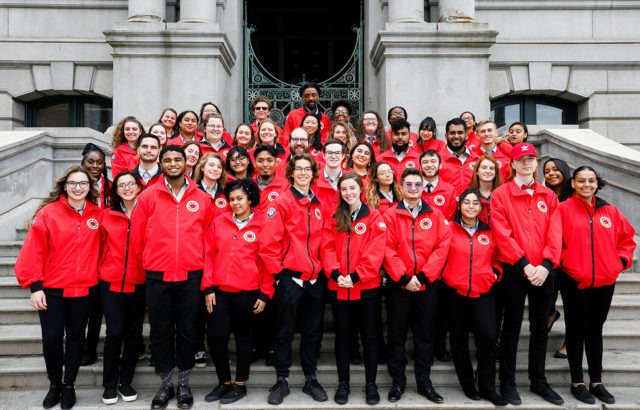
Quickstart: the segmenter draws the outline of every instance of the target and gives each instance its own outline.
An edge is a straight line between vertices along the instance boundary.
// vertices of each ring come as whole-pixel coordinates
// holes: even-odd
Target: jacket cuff
[[[551,271],[553,267],[553,263],[549,260],[544,258],[541,265],[547,269],[549,271]]]
[[[30,286],[31,293],[35,293],[35,292],[43,290],[43,281],[35,281],[37,282],[33,282]]]
[[[515,266],[521,269],[523,269],[530,263],[526,257],[524,256],[518,260],[514,265]]]
[[[429,281],[424,272],[419,272],[416,276],[421,284],[421,285],[425,285],[428,284]]]
[[[339,277],[341,276],[340,271],[336,269],[331,272],[330,276],[333,280],[337,282]]]
[[[627,262],[624,258],[620,257],[620,260],[622,264],[624,269],[628,268],[627,267]],[[33,290],[32,291],[33,293]]]
[[[270,300],[269,296],[261,292],[260,293],[258,299],[266,303]]]
[[[400,285],[405,286],[410,282],[412,277],[405,273],[399,280],[398,282]]]
[[[357,272],[352,272],[350,275],[353,284],[354,284],[360,281],[359,274],[358,276]]]
[[[205,289],[204,288],[204,292],[203,290],[204,295],[214,294],[215,292],[215,288],[213,287],[209,287]]]

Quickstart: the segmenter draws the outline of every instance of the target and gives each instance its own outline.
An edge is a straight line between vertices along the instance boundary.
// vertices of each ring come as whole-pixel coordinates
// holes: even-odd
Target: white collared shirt
[[[168,182],[165,176],[165,183],[170,193],[173,195],[177,202],[181,201],[183,196],[187,189],[189,184],[188,182],[188,178],[185,178],[184,183],[181,189],[176,196],[174,193],[171,186]]]

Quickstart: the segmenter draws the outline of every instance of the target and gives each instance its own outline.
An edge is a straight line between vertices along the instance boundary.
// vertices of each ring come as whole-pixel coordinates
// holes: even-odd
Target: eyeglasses
[[[365,118],[364,117],[363,122],[369,123],[373,123],[378,121],[377,120],[376,118]]]
[[[334,115],[347,115],[349,114],[348,111],[344,110],[336,110],[335,112],[334,110]]]
[[[467,116],[461,117],[461,119],[465,121],[473,120],[473,117]]]
[[[207,124],[206,127],[207,128],[219,129],[223,129],[224,127],[223,125],[217,124]]]
[[[422,182],[417,182],[413,183],[409,182],[404,182],[403,185],[406,189],[418,189],[423,188],[423,186]]]
[[[293,143],[301,143],[308,142],[308,139],[302,138],[292,138],[291,141]]]
[[[378,171],[377,174],[379,176],[393,176],[394,174],[393,170],[385,170],[387,171],[381,170],[383,171]]]
[[[474,207],[482,205],[480,201],[475,201],[463,200],[462,203],[463,205],[468,206],[474,206]]]
[[[342,155],[342,151],[326,151],[324,154],[329,157],[340,157],[338,156]]]
[[[85,189],[89,187],[89,182],[87,181],[67,181],[66,184],[69,187],[74,188],[81,187],[79,188]]]
[[[390,115],[390,117],[400,118],[404,118],[405,117],[404,113],[400,112],[392,112]]]
[[[269,109],[268,107],[258,106],[254,107],[254,110],[257,111],[268,111]]]
[[[131,182],[123,183],[119,183],[117,186],[118,189],[123,190],[128,188],[132,188],[136,186],[137,185],[136,182],[130,181]]]
[[[312,168],[310,167],[304,167],[306,168],[299,167],[295,167],[294,170],[294,172],[301,173],[308,173],[312,172]]]
[[[244,155],[238,155],[238,156],[231,158],[230,157],[230,162],[235,163],[248,161],[248,157]]]

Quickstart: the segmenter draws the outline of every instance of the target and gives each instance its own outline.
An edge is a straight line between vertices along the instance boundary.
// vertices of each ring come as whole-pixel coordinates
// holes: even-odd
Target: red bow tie
[[[521,185],[521,189],[526,191],[527,190],[529,189],[534,190],[535,188],[536,183],[535,181],[530,184],[525,184]]]

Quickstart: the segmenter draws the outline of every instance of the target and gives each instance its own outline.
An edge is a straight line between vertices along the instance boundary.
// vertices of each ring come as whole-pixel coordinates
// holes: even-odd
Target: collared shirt
[[[217,181],[213,186],[209,187],[202,179],[201,184],[205,192],[209,194],[213,197],[216,193],[218,185]]]
[[[184,178],[184,183],[177,195],[173,192],[171,185],[168,182],[165,176],[165,183],[170,193],[173,195],[177,202],[181,201],[183,196],[187,189],[189,184],[188,182],[188,178]]]
[[[338,186],[338,181],[339,179],[342,175],[342,171],[340,168],[338,174],[335,178],[331,178],[328,174],[326,168],[325,168],[324,172],[324,176],[327,182],[336,190],[337,190]]]
[[[414,219],[417,218],[418,215],[422,207],[422,201],[420,200],[416,206],[412,208],[406,201],[407,200],[403,200],[404,205],[407,210],[411,213]]]
[[[381,190],[379,190],[379,193],[386,199],[392,202],[396,201],[395,200],[395,197],[392,189],[390,189],[388,193],[386,193]]]
[[[82,207],[78,209],[75,208],[69,204],[69,207],[73,210],[77,212],[82,216],[86,206],[86,199],[83,203]]]
[[[447,146],[447,149],[450,154],[460,160],[460,162],[464,164],[466,160],[470,155],[470,153],[467,147],[465,147],[463,153],[459,155],[457,154],[453,151]]]
[[[301,195],[307,197],[311,202],[315,196],[313,192],[312,192],[310,188],[308,193],[309,194],[307,194],[299,189],[294,185],[291,186],[298,191]]]
[[[254,213],[252,210],[250,214],[246,219],[242,220],[237,219],[235,212],[232,216],[233,220],[239,229],[241,229],[247,225],[251,220],[254,215]]]
[[[153,167],[151,169],[147,170],[143,169],[141,163],[138,167],[138,172],[145,183],[146,184],[151,180],[153,176],[157,174],[159,170],[159,164],[155,163]]]
[[[485,148],[481,146],[480,148],[482,152],[488,155],[494,155],[496,153],[497,149],[497,145],[494,145],[493,149],[487,150],[483,149]]]
[[[525,182],[520,179],[516,176],[515,178],[514,176],[514,181],[518,186],[520,188],[525,184],[530,184],[534,182],[534,179],[532,179],[528,182]],[[526,189],[525,192],[532,196],[534,192],[534,189]]]
[[[373,136],[365,135],[365,139],[367,143],[373,144],[376,140],[377,137],[374,134]]]
[[[356,219],[359,213],[362,206],[362,201],[359,206],[355,211],[351,213],[351,217],[352,223]]]
[[[124,204],[124,202],[122,202],[121,201],[120,206],[124,214],[129,218],[130,218],[131,214],[131,212],[128,212]],[[134,201],[134,204],[132,210],[134,209],[137,204],[137,197]]]
[[[268,181],[264,182],[262,180],[260,177],[256,178],[256,181],[258,186],[260,190],[263,190],[267,188],[274,179],[275,175],[274,173]]]
[[[478,228],[478,220],[476,217],[476,221],[475,225],[471,226],[466,224],[461,220],[460,222],[462,227],[468,232],[470,236],[473,236],[477,230]]]
[[[424,182],[424,188],[428,193],[427,185],[431,184],[431,192],[433,192],[437,186],[439,181],[439,178],[437,177],[432,181],[431,182],[426,180]]]
[[[398,161],[402,161],[402,159],[406,156],[409,151],[408,149],[407,149],[403,151],[399,153],[398,153],[394,151],[393,152],[395,156],[398,160]]]

